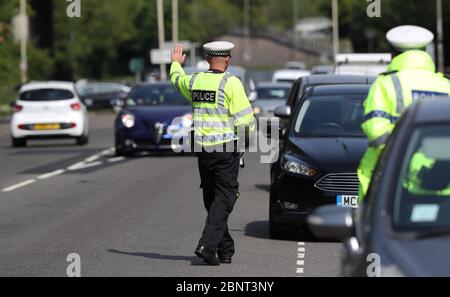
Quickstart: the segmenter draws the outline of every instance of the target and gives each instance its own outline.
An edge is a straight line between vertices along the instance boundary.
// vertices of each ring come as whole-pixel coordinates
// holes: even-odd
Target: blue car
[[[188,137],[192,128],[192,105],[168,82],[141,84],[136,86],[132,89],[128,98],[124,101],[115,121],[115,141],[116,155],[121,156],[129,156],[141,151],[153,151],[170,150],[179,151],[183,146],[183,140],[189,139]]]

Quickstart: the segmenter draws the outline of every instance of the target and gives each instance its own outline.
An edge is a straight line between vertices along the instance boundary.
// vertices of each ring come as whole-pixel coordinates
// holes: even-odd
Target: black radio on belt
[[[213,103],[217,102],[216,101],[216,91],[195,90],[194,90],[192,92],[192,98],[193,102]]]

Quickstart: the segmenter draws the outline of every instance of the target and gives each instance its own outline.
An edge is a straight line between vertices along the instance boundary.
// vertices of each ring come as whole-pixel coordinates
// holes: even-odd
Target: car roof
[[[309,96],[328,95],[352,94],[357,94],[368,93],[369,90],[371,85],[369,84],[337,84],[333,85],[324,85],[312,87],[309,92]]]
[[[160,86],[165,86],[172,85],[171,82],[167,81],[158,81],[156,82],[146,82],[140,83],[134,86],[135,87],[143,87]]]
[[[354,75],[347,75],[325,74],[319,74],[317,75],[311,75],[300,79],[305,84],[363,84],[372,83],[376,80],[376,76]]]
[[[261,82],[257,84],[257,88],[281,88],[279,87],[286,88],[291,88],[292,86],[292,84],[291,83],[281,82]]]
[[[303,76],[303,77],[310,74],[310,71],[306,70],[290,69],[284,69],[282,70],[278,70],[274,72],[273,77],[282,78],[292,78],[296,79]]]
[[[47,89],[49,88],[64,89],[68,90],[73,91],[75,90],[75,86],[73,82],[65,81],[33,81],[26,84],[22,85],[20,92],[31,91],[29,90]]]
[[[450,122],[450,100],[446,99],[433,99],[429,100],[422,100],[412,105],[411,108],[415,108],[416,110],[414,121],[418,124],[441,122]]]

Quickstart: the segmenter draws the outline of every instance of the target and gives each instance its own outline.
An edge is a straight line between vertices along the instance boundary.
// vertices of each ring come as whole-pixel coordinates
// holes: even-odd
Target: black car
[[[270,206],[270,213],[269,217],[270,233],[273,238],[283,237],[289,234],[293,226],[304,226],[306,217],[315,207],[326,204],[336,204],[339,199],[354,199],[358,192],[358,179],[356,173],[359,162],[368,145],[361,128],[363,120],[363,102],[368,93],[370,85],[332,85],[313,87],[306,92],[295,109],[286,133],[282,138],[278,160],[271,165]]]
[[[124,84],[112,82],[91,82],[87,83],[77,83],[77,90],[82,100],[89,109],[102,109],[111,108],[118,100],[122,100],[126,99],[131,89],[131,88]]]
[[[175,87],[169,82],[160,82],[156,83],[146,83],[135,86],[131,91],[129,97],[124,103],[115,120],[115,146],[117,155],[131,155],[136,152],[145,151],[170,151],[181,152],[189,142],[193,123],[191,103],[183,97]]]
[[[376,77],[374,76],[349,75],[320,74],[322,75],[312,75],[300,78],[295,82],[288,96],[287,102],[286,104],[293,110],[299,101],[305,90],[311,87],[323,85],[355,84],[371,84],[375,81]]]
[[[450,100],[425,100],[412,105],[402,117],[388,142],[379,162],[366,198],[358,210],[348,208],[326,207],[317,209],[308,219],[310,227],[315,235],[323,238],[344,240],[343,274],[347,276],[371,276],[375,274],[383,276],[450,276],[450,258],[448,254],[450,246]]]

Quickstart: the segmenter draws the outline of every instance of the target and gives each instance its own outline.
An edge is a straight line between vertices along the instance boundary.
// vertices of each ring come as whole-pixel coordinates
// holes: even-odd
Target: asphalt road
[[[113,142],[113,114],[95,114],[90,117],[91,129],[91,143],[81,148],[71,140],[33,141],[26,148],[14,149],[10,145],[8,124],[0,123],[0,276],[66,276],[67,256],[74,252],[81,256],[81,276],[175,276],[179,277],[202,276],[281,277],[296,276],[336,276],[339,272],[340,243],[317,242],[295,233],[291,239],[283,241],[268,239],[268,212],[269,164],[260,164],[258,154],[247,154],[247,166],[240,176],[241,196],[230,219],[230,228],[236,242],[237,251],[232,264],[215,267],[205,266],[202,261],[192,255],[203,227],[205,216],[199,186],[196,158],[190,156],[168,155],[144,155],[127,159],[115,158],[111,149]]]

